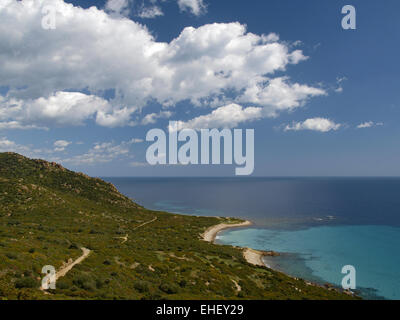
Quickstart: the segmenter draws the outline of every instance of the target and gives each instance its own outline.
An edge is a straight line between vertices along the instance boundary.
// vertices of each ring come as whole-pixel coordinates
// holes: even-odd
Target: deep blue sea
[[[283,254],[279,257],[265,259],[266,264],[291,275],[321,283],[327,282],[340,285],[343,275],[341,271],[343,266],[350,265],[355,267],[358,293],[367,298],[376,299],[400,299],[400,197],[400,178],[104,178],[114,184],[123,193],[142,205],[150,209],[195,215],[240,217],[254,221],[253,227],[224,231],[216,238],[219,243],[251,247],[262,250],[274,250]]]

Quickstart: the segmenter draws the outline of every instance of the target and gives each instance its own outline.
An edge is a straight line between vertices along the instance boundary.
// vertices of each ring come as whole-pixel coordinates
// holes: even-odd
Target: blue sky
[[[400,2],[394,0],[308,1],[270,0],[266,1],[192,0],[141,1],[137,0],[75,1],[3,0],[0,9],[0,151],[15,151],[32,157],[61,162],[66,167],[96,176],[234,176],[233,166],[146,166],[145,153],[150,143],[144,141],[147,131],[153,128],[166,129],[170,120],[181,121],[184,126],[195,128],[200,124],[221,127],[255,129],[255,176],[400,176],[399,77]],[[355,5],[357,16],[357,30],[343,30],[341,26],[341,8],[347,4]],[[49,4],[57,6],[56,30],[44,30],[41,26],[42,8]],[[89,9],[95,2],[97,9]]]

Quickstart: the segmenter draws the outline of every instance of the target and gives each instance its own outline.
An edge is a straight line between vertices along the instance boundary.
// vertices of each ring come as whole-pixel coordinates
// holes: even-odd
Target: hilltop
[[[243,257],[243,249],[212,244],[202,240],[200,235],[209,227],[216,224],[238,222],[227,218],[195,217],[147,210],[122,194],[110,183],[65,169],[61,165],[41,160],[33,160],[14,153],[0,153],[0,299],[215,299],[347,299],[351,297],[335,291],[311,285],[302,280],[297,280],[267,268],[250,265]],[[39,289],[42,277],[42,266],[51,265],[58,271],[73,261],[80,261],[57,281],[57,288],[46,293]],[[82,248],[87,250],[82,258]]]

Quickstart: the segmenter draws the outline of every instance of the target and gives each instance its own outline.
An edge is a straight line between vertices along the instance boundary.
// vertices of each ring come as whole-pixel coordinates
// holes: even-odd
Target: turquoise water
[[[400,178],[106,178],[115,184],[119,190],[147,208],[178,213],[209,216],[233,216],[251,220],[254,224],[253,228],[223,232],[220,237],[224,243],[266,250],[273,250],[285,253],[278,257],[264,261],[272,267],[301,278],[323,283],[328,282],[340,285],[342,277],[341,270],[344,265],[353,265],[357,272],[357,286],[363,297],[374,299],[400,299],[400,266],[398,245],[400,244]]]
[[[327,282],[340,285],[343,277],[341,273],[342,267],[346,265],[353,265],[356,270],[356,276],[357,288],[363,297],[375,299],[383,298],[388,299],[400,299],[400,276],[399,272],[400,260],[399,248],[400,240],[400,228],[383,226],[373,226],[324,226],[292,231],[272,230],[257,228],[231,230],[220,233],[217,240],[219,243],[250,247],[262,250],[272,250],[284,253],[281,257],[276,258],[268,257],[265,262],[272,267],[292,275],[319,282]]]

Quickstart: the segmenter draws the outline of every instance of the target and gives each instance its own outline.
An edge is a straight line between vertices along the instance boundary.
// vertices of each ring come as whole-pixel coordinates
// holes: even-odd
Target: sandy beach
[[[252,222],[248,221],[246,221],[242,223],[232,224],[222,223],[211,227],[206,230],[202,235],[203,239],[204,240],[208,242],[214,242],[217,235],[220,231],[230,228],[236,228],[248,226],[252,225]]]
[[[243,252],[244,257],[248,263],[258,266],[266,266],[262,259],[262,258],[264,255],[264,253],[260,251],[249,248],[245,248]]]
[[[232,224],[222,223],[211,227],[206,230],[202,235],[203,240],[214,243],[216,237],[219,232],[226,229],[243,227],[252,225],[252,222],[248,221],[244,221],[243,223]],[[249,248],[244,248],[243,255],[247,262],[254,265],[259,266],[266,266],[261,258],[266,254],[264,252],[256,250]]]

